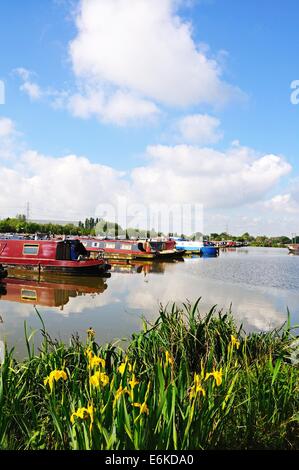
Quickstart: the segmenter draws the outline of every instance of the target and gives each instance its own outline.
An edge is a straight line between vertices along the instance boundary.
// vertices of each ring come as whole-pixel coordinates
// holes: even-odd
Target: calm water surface
[[[10,346],[14,346],[18,355],[23,356],[25,352],[24,339],[24,320],[33,329],[40,329],[40,322],[36,314],[35,307],[40,312],[52,337],[68,341],[72,333],[78,332],[80,336],[85,338],[87,329],[90,325],[95,329],[98,343],[108,342],[114,339],[127,337],[140,328],[142,316],[152,321],[157,315],[160,302],[165,305],[170,301],[195,301],[198,297],[202,297],[200,310],[204,313],[215,304],[226,311],[232,303],[233,313],[238,323],[242,322],[246,331],[259,330],[267,330],[281,325],[287,319],[287,306],[291,312],[293,325],[299,323],[299,256],[289,256],[286,249],[243,248],[235,250],[222,252],[218,258],[205,259],[201,258],[187,258],[184,262],[148,264],[137,263],[133,266],[113,266],[111,278],[107,279],[81,278],[58,279],[54,282],[41,282],[31,279],[6,279],[4,285],[7,291],[0,296],[0,355],[3,341],[7,341]],[[39,334],[36,334],[36,345],[39,341]]]

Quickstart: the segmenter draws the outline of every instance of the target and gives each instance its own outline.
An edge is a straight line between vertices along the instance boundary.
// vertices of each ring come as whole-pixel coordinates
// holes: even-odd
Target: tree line
[[[88,235],[112,236],[129,238],[133,237],[146,238],[161,236],[165,234],[153,230],[145,230],[137,228],[130,228],[124,229],[117,223],[106,221],[100,218],[86,218],[85,221],[79,221],[78,225],[71,223],[66,224],[50,223],[43,223],[27,220],[25,215],[21,214],[13,218],[8,218],[0,220],[0,233],[20,233],[33,234],[38,233],[42,234],[69,235],[77,235],[81,236]],[[299,236],[292,239],[287,236],[270,237],[265,235],[254,237],[247,232],[238,236],[230,234],[226,232],[218,233],[213,233],[206,235],[198,232],[190,236],[176,233],[166,234],[169,236],[181,237],[192,240],[202,239],[213,241],[233,241],[246,242],[251,245],[256,246],[282,246],[293,242],[299,244]]]

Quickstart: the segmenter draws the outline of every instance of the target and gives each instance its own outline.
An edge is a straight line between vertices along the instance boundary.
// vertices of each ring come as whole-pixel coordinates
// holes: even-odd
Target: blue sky
[[[299,231],[298,153],[299,106],[290,103],[291,81],[299,79],[298,60],[298,23],[299,6],[297,0],[250,0],[239,2],[232,0],[197,0],[187,2],[170,0],[140,0],[145,9],[137,8],[136,0],[54,0],[29,0],[25,2],[13,1],[1,3],[0,56],[0,78],[5,84],[5,104],[0,105],[0,153],[0,169],[19,195],[19,200],[8,192],[0,196],[0,217],[20,212],[26,200],[30,200],[34,217],[74,219],[93,215],[98,204],[105,199],[111,201],[125,197],[128,201],[149,204],[152,199],[169,203],[203,203],[205,215],[205,231],[223,231],[228,224],[230,231],[277,234]],[[77,196],[73,197],[72,178],[82,178]],[[48,169],[53,185],[43,181]],[[69,201],[61,211],[61,197]],[[204,60],[198,67],[196,61],[200,58]],[[69,170],[69,178],[62,175]],[[48,192],[42,195],[43,186]],[[65,160],[71,154],[73,159]]]

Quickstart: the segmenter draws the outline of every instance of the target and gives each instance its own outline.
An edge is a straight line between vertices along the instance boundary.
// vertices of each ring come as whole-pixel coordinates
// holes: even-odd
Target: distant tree
[[[16,217],[17,220],[25,222],[26,220],[26,215],[22,214],[17,214]]]

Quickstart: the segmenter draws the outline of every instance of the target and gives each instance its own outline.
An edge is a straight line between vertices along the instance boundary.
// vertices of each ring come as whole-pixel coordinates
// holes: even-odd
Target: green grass
[[[69,345],[50,339],[42,323],[43,342],[37,355],[33,348],[33,338],[26,333],[28,358],[22,362],[17,362],[12,351],[6,351],[5,359],[0,368],[0,449],[160,449],[299,449],[299,370],[292,347],[295,338],[288,322],[280,329],[269,332],[246,334],[241,328],[237,328],[231,314],[221,314],[214,307],[206,316],[199,315],[198,302],[194,305],[161,307],[155,324],[144,322],[142,331],[133,334],[125,353],[115,345],[98,346],[92,331],[88,333],[86,340],[82,341],[76,336],[72,337]],[[57,370],[57,380],[44,380]]]

